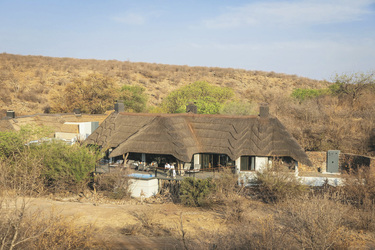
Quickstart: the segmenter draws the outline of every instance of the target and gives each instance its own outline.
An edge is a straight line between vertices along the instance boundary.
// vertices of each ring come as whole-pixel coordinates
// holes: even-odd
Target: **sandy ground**
[[[225,230],[223,226],[224,220],[220,213],[212,210],[186,207],[170,203],[157,204],[143,203],[137,200],[133,200],[122,202],[124,204],[106,203],[99,203],[86,199],[82,200],[75,198],[54,199],[46,198],[29,198],[29,204],[30,208],[39,210],[48,213],[52,210],[54,214],[60,215],[73,220],[78,225],[92,225],[99,229],[98,239],[107,241],[109,248],[114,249],[181,249],[181,220],[187,237],[194,237],[198,234],[207,233],[213,233]],[[160,231],[160,235],[149,235],[125,233],[124,229],[144,223],[148,224],[152,227],[156,234]]]
[[[73,221],[78,226],[92,226],[97,229],[96,241],[100,242],[104,242],[108,249],[183,249],[182,238],[181,221],[187,239],[198,239],[201,241],[212,242],[209,238],[219,233],[226,232],[229,223],[221,210],[186,207],[181,205],[170,202],[164,202],[160,199],[152,199],[142,203],[139,200],[133,199],[126,201],[120,201],[77,197],[58,198],[54,197],[27,198],[28,208],[32,212],[36,211],[46,216],[52,213],[55,216],[61,216]],[[257,201],[250,201],[246,206],[246,219],[255,223],[261,219],[266,218],[275,213],[273,207]],[[353,232],[352,236],[359,242],[365,242],[363,249],[371,249],[375,246],[373,233],[359,232]],[[140,228],[140,225],[146,225],[146,229]],[[199,249],[199,245],[195,245],[193,249]]]

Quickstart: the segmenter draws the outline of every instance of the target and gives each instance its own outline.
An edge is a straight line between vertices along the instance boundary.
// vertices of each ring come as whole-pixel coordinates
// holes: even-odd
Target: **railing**
[[[152,166],[149,164],[125,164],[107,163],[103,163],[105,164],[98,165],[95,170],[96,173],[104,173],[113,171],[115,169],[121,168],[125,168],[134,169],[135,171],[146,172],[153,172],[155,175],[155,177],[173,179],[173,175],[171,169],[166,169],[163,167],[156,166]],[[202,167],[196,168],[191,167],[188,169],[175,169],[176,173],[176,178],[189,177],[203,176],[209,173],[213,173],[213,177],[217,173],[224,171],[228,169],[234,173],[235,166],[225,166],[219,165],[219,166],[208,168],[200,168]]]

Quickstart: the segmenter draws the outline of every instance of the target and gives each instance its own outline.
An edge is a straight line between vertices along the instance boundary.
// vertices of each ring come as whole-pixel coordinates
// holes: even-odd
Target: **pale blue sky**
[[[54,0],[0,0],[0,52],[25,55],[38,55],[58,57],[128,60],[134,62],[143,62],[198,66],[209,66],[226,67],[277,72],[328,80],[335,74],[375,71],[375,0],[298,0],[276,1],[268,0],[258,1],[188,0],[184,1],[158,0],[131,1],[123,0]]]

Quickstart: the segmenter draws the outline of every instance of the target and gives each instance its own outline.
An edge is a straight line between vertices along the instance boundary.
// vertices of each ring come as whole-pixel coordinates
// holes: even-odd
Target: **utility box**
[[[339,157],[340,151],[338,150],[328,150],[327,153],[327,159],[326,172],[333,173],[338,173],[339,171]]]

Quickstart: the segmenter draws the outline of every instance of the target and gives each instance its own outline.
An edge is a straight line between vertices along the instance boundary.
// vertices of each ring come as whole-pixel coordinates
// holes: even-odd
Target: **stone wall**
[[[373,172],[375,163],[375,158],[370,157],[366,156],[352,154],[344,153],[340,153],[339,162],[340,160],[340,169],[343,170],[355,170],[361,167],[369,167]]]
[[[314,151],[309,151],[305,153],[308,155],[308,156],[313,165],[313,167],[309,167],[309,166],[303,164],[299,164],[299,168],[298,166],[299,171],[304,172],[325,172],[326,170],[326,160],[327,154],[326,152]]]

